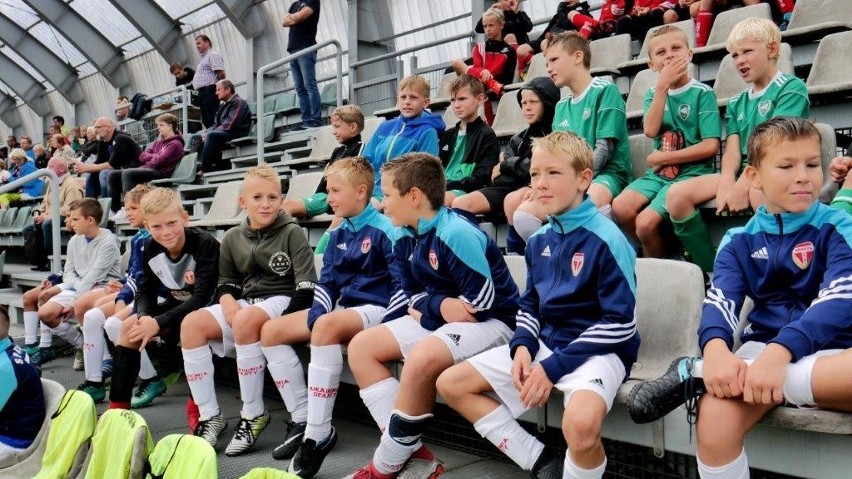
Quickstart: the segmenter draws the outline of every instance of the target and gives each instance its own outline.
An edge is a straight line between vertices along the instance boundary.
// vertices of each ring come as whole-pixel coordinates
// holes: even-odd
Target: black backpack
[[[44,250],[44,242],[42,225],[36,223],[34,228],[25,228],[23,233],[24,239],[24,253],[25,257],[30,264],[37,265],[41,265],[47,262],[46,253]]]

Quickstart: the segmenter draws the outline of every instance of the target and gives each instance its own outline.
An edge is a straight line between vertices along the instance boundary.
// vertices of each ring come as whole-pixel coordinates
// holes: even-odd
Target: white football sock
[[[749,479],[750,475],[747,456],[744,449],[740,455],[732,462],[726,465],[715,467],[708,466],[703,463],[700,458],[696,456],[699,475],[702,479]]]
[[[267,360],[267,367],[291,417],[291,421],[298,423],[307,422],[307,390],[303,368],[299,359],[293,348],[289,344],[270,347],[262,347],[262,351]]]
[[[524,430],[504,405],[500,405],[492,411],[473,424],[475,430],[482,436],[488,440],[523,469],[530,471],[544,449],[544,445],[533,436]]]
[[[207,420],[220,413],[219,407],[215,393],[214,374],[214,367],[210,347],[206,345],[201,347],[192,349],[181,349],[184,361],[184,369],[194,402],[198,405],[201,420]]]
[[[29,345],[38,342],[39,322],[38,313],[35,311],[25,311],[23,315],[25,331],[25,344]]]
[[[97,308],[93,308],[85,313],[83,325],[83,347],[85,378],[90,381],[97,382],[102,382],[103,378],[102,371],[102,366],[106,342],[103,329],[106,319],[105,315],[101,309]]]
[[[431,418],[433,414],[426,414],[418,416],[408,415],[398,410],[393,409],[387,430],[383,433],[380,443],[374,454],[372,464],[380,473],[389,474],[399,471],[414,452],[422,446],[420,439],[426,427],[426,421]]]
[[[40,341],[39,348],[48,348],[52,347],[53,332],[51,328],[43,323],[39,323],[40,325]]]
[[[392,377],[376,383],[366,388],[360,390],[359,394],[374,420],[381,431],[384,432],[390,419],[391,414],[399,389],[399,381]]]
[[[140,365],[139,378],[145,380],[153,378],[157,375],[157,372],[153,365],[147,352],[143,350],[140,355]],[[211,357],[211,365],[212,363],[212,355]],[[212,371],[211,374],[212,377]]]
[[[56,335],[63,339],[76,348],[81,348],[83,344],[83,337],[81,332],[73,325],[62,320],[53,330]]]
[[[605,472],[607,463],[606,457],[601,465],[592,469],[583,469],[572,462],[570,455],[570,451],[566,451],[566,456],[564,462],[563,479],[598,479],[602,478]]]
[[[334,404],[337,396],[343,365],[342,347],[338,344],[322,346],[311,346],[311,361],[308,367],[308,391],[307,426],[305,432],[305,438],[312,439],[319,443],[331,434],[331,423]]]
[[[253,419],[264,413],[263,390],[266,357],[264,357],[260,342],[256,342],[248,345],[235,345],[240,392],[243,403],[241,416],[246,419]]]

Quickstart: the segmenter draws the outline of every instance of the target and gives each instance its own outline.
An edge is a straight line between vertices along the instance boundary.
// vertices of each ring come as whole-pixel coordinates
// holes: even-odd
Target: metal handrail
[[[51,218],[53,253],[53,272],[58,273],[62,271],[61,258],[61,241],[60,228],[62,227],[60,220],[61,215],[60,204],[60,197],[58,183],[58,176],[50,169],[45,168],[36,171],[7,184],[0,186],[0,194],[15,191],[27,183],[44,176],[50,177],[51,183],[54,187],[49,188],[51,197]]]
[[[180,85],[155,95],[148,95],[149,100],[171,94],[178,91],[182,100],[180,109],[182,114],[183,124],[181,133],[185,139],[188,138],[189,133],[188,128],[189,119],[188,114],[188,109],[190,105],[191,97],[189,93],[190,90],[184,85]],[[124,106],[116,106],[114,113],[117,121],[117,111],[125,108],[132,109],[132,102]],[[141,120],[132,120],[135,121],[142,121]]]
[[[473,34],[469,32],[464,33],[425,43],[399,50],[390,52],[366,59],[351,63],[349,68],[351,69],[404,55],[410,53],[436,46],[443,45],[449,42],[472,38]]]
[[[285,57],[263,66],[257,70],[256,90],[256,94],[260,101],[257,101],[257,118],[256,123],[258,163],[261,164],[265,163],[265,131],[264,124],[266,120],[264,113],[264,80],[266,72],[281,65],[288,63],[303,56],[317,51],[327,46],[334,46],[336,50],[336,61],[337,65],[336,72],[336,99],[338,108],[342,103],[342,58],[343,50],[340,43],[336,40],[329,40],[327,41],[298,51]]]

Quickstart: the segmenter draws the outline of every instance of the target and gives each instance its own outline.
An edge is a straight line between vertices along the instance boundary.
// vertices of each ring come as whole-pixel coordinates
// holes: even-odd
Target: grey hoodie
[[[67,247],[67,257],[64,268],[63,281],[61,286],[63,290],[72,289],[79,292],[88,292],[96,285],[105,283],[113,279],[117,280],[121,279],[120,264],[121,255],[119,241],[113,233],[108,230],[101,228],[99,234],[90,240],[82,235],[74,235],[69,241]]]

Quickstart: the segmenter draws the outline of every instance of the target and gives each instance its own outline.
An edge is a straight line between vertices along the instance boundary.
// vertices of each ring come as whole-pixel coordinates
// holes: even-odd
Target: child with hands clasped
[[[749,477],[748,462],[744,448],[744,436],[765,414],[783,402],[798,407],[816,407],[847,412],[852,411],[852,389],[849,384],[852,355],[852,313],[845,292],[852,283],[852,218],[847,214],[816,201],[823,179],[820,158],[820,135],[815,127],[805,119],[787,117],[770,119],[753,130],[748,147],[749,164],[744,173],[752,187],[762,192],[765,201],[745,227],[730,230],[720,245],[714,268],[713,282],[705,300],[698,335],[703,359],[679,358],[662,378],[640,384],[630,393],[630,415],[638,422],[649,422],[663,416],[685,401],[690,405],[699,397],[697,416],[697,453],[699,474],[706,479],[740,479]],[[753,299],[754,307],[747,317],[748,325],[740,335],[742,346],[734,350],[737,321],[746,296]]]
[[[666,196],[666,206],[675,227],[675,232],[697,264],[707,271],[712,267],[714,255],[712,240],[696,206],[715,198],[717,214],[727,211],[733,213],[757,207],[763,203],[761,194],[742,173],[748,161],[747,143],[754,129],[760,124],[772,118],[781,116],[809,118],[809,102],[806,84],[794,76],[780,72],[777,67],[781,36],[777,25],[767,19],[749,18],[736,25],[727,39],[727,47],[743,80],[752,85],[745,91],[731,98],[726,108],[726,143],[720,173],[705,175],[671,186]]]
[[[454,364],[487,349],[506,343],[511,336],[519,294],[502,255],[495,243],[472,223],[444,206],[445,180],[441,163],[432,155],[412,152],[385,164],[382,169],[383,206],[386,214],[402,231],[394,246],[394,261],[399,267],[402,288],[409,302],[408,314],[357,334],[348,348],[349,363],[360,389],[360,395],[376,423],[383,432],[380,443],[369,464],[354,474],[355,479],[410,477],[438,477],[444,467],[421,443],[436,397],[435,380],[440,373]],[[394,377],[384,363],[405,358],[399,382]]]
[[[652,33],[648,43],[649,67],[659,73],[656,84],[646,92],[644,106],[644,134],[654,140],[655,151],[647,157],[648,170],[644,176],[633,181],[613,202],[613,215],[624,230],[640,242],[644,257],[663,257],[666,249],[660,230],[662,224],[669,216],[666,206],[666,193],[675,183],[713,173],[713,160],[720,146],[721,124],[715,95],[710,87],[690,77],[688,70],[692,55],[686,34],[675,26],[663,26]],[[690,237],[684,234],[684,241]]]
[[[634,251],[617,227],[600,213],[586,194],[592,179],[592,152],[582,138],[568,132],[555,132],[545,137],[534,139],[530,171],[534,199],[547,214],[548,223],[530,238],[526,249],[527,283],[516,318],[517,328],[510,344],[489,350],[445,371],[438,379],[438,390],[443,398],[473,424],[476,430],[534,478],[601,478],[606,468],[606,457],[600,437],[601,426],[618,390],[636,359],[640,340],[636,329],[635,312],[636,287]],[[545,451],[545,446],[521,427],[515,419],[529,409],[547,404],[553,387],[563,392],[564,410],[561,429],[570,448],[564,461]]]
[[[272,167],[262,166],[248,170],[242,184],[239,200],[248,217],[241,225],[228,231],[223,238],[218,261],[218,285],[215,289],[216,304],[190,313],[183,322],[180,333],[184,365],[193,399],[198,407],[201,418],[194,434],[203,438],[214,447],[227,424],[216,397],[212,355],[236,357],[242,409],[233,437],[224,453],[229,456],[239,455],[253,448],[259,436],[271,420],[263,401],[263,387],[266,362],[261,346],[261,329],[270,319],[310,307],[316,280],[312,253],[305,237],[295,219],[281,210],[283,198],[280,180]],[[193,277],[184,278],[188,282],[195,281],[196,287],[203,279],[196,268]]]

